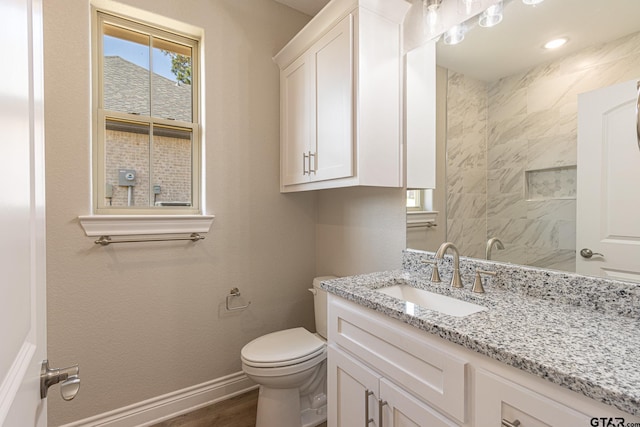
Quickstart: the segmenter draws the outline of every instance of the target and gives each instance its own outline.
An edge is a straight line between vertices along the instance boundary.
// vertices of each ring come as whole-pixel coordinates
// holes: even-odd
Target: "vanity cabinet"
[[[402,425],[431,426],[455,426],[466,421],[466,360],[443,352],[425,342],[416,342],[412,336],[397,329],[392,323],[371,317],[367,311],[357,308],[352,304],[330,295],[328,332],[329,336],[328,377],[328,417],[330,426],[343,426],[362,425],[367,415],[377,426],[382,418],[383,426]]]
[[[475,426],[479,427],[519,425],[523,427],[550,426],[592,426],[592,418],[624,419],[626,423],[639,423],[640,419],[582,395],[556,385],[544,379],[511,367],[376,312],[331,294],[328,299],[328,427],[347,427],[363,425],[384,426]],[[408,316],[412,308],[407,305]]]
[[[361,0],[357,1],[333,0],[273,58],[280,67],[281,163],[281,192],[287,192],[362,185],[367,186],[403,187],[402,101],[403,69],[402,64],[401,23],[410,4],[404,0]]]

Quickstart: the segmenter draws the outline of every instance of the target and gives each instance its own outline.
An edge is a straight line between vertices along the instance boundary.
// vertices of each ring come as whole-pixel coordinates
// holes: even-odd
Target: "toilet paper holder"
[[[239,297],[242,295],[237,287],[233,287],[230,291],[229,295],[226,296],[226,300],[225,307],[227,311],[236,311],[246,309],[251,304],[250,300],[246,305],[234,307],[231,307],[230,302],[231,299],[235,297]]]

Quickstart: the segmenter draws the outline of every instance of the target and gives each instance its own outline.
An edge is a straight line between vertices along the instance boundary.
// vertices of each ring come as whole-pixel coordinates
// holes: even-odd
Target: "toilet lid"
[[[271,364],[281,366],[288,363],[299,363],[311,357],[324,350],[325,342],[302,327],[274,332],[257,338],[245,345],[241,351],[241,355],[244,361],[253,364]]]

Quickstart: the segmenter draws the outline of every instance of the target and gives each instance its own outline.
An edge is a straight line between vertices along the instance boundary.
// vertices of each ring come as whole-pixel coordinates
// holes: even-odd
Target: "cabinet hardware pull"
[[[505,419],[502,419],[501,424],[502,427],[517,427],[521,425],[520,421],[518,420],[517,419],[512,422]]]
[[[303,175],[311,174],[308,172],[306,167],[307,165],[307,153],[303,153]]]
[[[380,399],[378,401],[378,406],[379,414],[378,412],[379,419],[379,423],[378,427],[383,427],[383,408],[386,404],[387,406],[387,401],[382,401],[384,400]]]
[[[308,158],[309,156],[309,175],[312,171],[315,175],[316,174],[317,168],[317,163],[316,154],[318,153],[313,153],[309,151]],[[313,157],[314,164],[314,168],[312,170],[311,165],[311,158]]]
[[[369,390],[365,390],[365,427],[368,427],[369,424],[375,420],[373,418],[369,418],[369,396],[373,395],[373,392]]]

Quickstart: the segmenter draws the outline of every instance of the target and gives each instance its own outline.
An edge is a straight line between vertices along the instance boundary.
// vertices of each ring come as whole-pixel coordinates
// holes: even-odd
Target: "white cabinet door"
[[[406,188],[436,188],[436,53],[435,40],[406,53],[406,173]]]
[[[477,369],[475,376],[475,394],[476,398],[475,411],[475,422],[477,426],[500,426],[503,419],[513,423],[517,420],[522,427],[563,426],[590,426],[591,417],[577,411],[524,387],[489,372]]]
[[[315,117],[315,151],[312,144],[311,162],[312,181],[318,181],[348,177],[353,175],[353,113],[353,16],[349,15],[326,34],[311,48],[315,87],[315,104],[313,109]]]
[[[274,58],[281,71],[281,150],[287,151],[281,155],[281,192],[289,192],[361,186],[402,188],[404,184],[403,161],[403,86],[402,23],[410,2],[403,0],[387,0],[367,2],[336,2],[312,19]],[[293,146],[302,140],[293,135],[305,135],[310,134],[306,148],[302,144]],[[304,123],[295,123],[296,118]]]
[[[350,427],[367,425],[372,426],[378,426],[378,408],[379,382],[380,376],[343,352],[330,345],[328,351],[328,426],[333,427]],[[365,422],[372,419],[370,423]]]
[[[373,371],[357,360],[331,345],[328,352],[328,392],[329,397],[328,412],[328,425],[332,427],[373,426],[396,427],[453,427],[458,425],[435,410],[379,374]]]
[[[423,402],[419,400],[386,379],[382,378],[380,381],[380,398],[383,403],[383,427],[455,427],[457,424],[443,416]]]
[[[311,70],[309,62],[309,56],[304,55],[281,72],[281,153],[282,185],[288,185],[297,184],[309,181],[309,165],[308,152],[312,135],[310,107],[312,94],[310,88]]]

